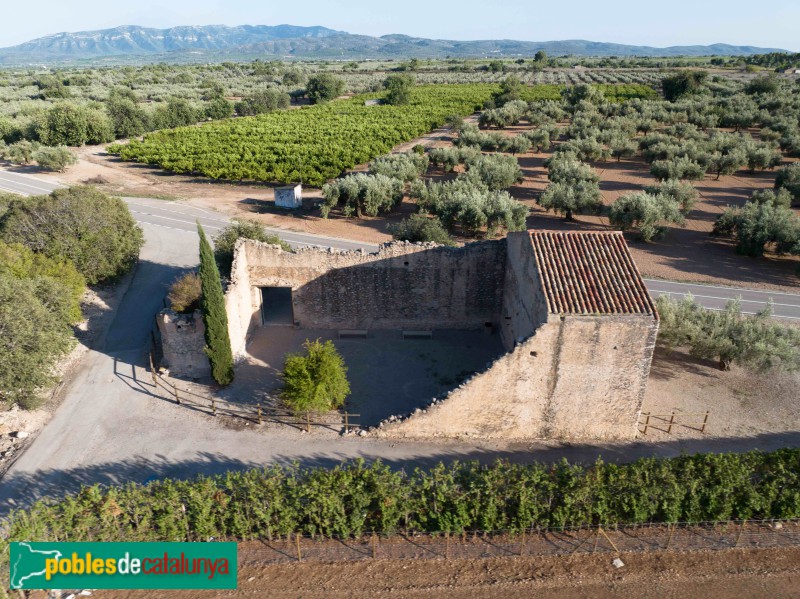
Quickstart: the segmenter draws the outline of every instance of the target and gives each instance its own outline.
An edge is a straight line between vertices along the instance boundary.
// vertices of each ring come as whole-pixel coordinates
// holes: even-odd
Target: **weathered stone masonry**
[[[509,352],[423,412],[384,425],[374,433],[381,436],[415,438],[468,436],[510,439],[551,438],[632,438],[647,382],[658,325],[656,312],[620,233],[511,233],[506,240],[473,243],[458,249],[425,244],[388,244],[375,254],[310,250],[288,253],[277,247],[250,241],[238,241],[231,285],[226,296],[233,351],[244,352],[248,330],[259,324],[260,286],[291,286],[296,326],[313,328],[452,329],[479,329],[492,322]]]

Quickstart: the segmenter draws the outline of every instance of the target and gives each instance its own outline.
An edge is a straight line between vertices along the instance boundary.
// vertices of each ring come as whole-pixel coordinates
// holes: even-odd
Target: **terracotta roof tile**
[[[530,235],[538,269],[540,273],[550,313],[561,314],[649,314],[657,317],[656,309],[637,269],[621,232],[565,232],[531,231]]]

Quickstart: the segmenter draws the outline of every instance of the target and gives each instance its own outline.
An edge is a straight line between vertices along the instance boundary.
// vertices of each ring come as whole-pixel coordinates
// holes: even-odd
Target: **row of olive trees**
[[[721,370],[728,370],[734,362],[751,370],[763,371],[779,367],[789,371],[800,370],[800,328],[781,324],[771,317],[771,307],[753,315],[742,314],[740,303],[736,301],[729,302],[724,310],[708,310],[697,304],[690,295],[679,301],[662,295],[657,301],[660,320],[658,341],[667,348],[688,347],[692,356],[717,361]]]

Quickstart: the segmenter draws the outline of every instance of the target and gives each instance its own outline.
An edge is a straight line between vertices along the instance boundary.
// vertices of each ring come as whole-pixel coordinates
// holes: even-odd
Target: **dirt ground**
[[[202,597],[339,598],[364,599],[378,597],[410,599],[428,597],[447,599],[529,599],[700,599],[795,599],[800,592],[800,548],[778,549],[732,550],[717,552],[655,553],[621,554],[625,565],[617,571],[611,564],[613,555],[595,555],[518,557],[462,560],[368,561],[345,563],[302,563],[271,565],[248,564],[248,545],[240,544],[238,589],[227,591],[93,591],[93,597],[120,599],[167,597]],[[44,592],[33,592],[30,598],[43,599]]]
[[[654,357],[642,411],[661,416],[651,420],[651,426],[642,440],[662,441],[667,438],[714,437],[746,437],[766,433],[774,433],[800,430],[800,372],[791,373],[778,370],[762,373],[753,373],[735,365],[727,372],[719,370],[714,362],[693,358],[681,350],[671,352],[658,348]],[[665,432],[669,416],[673,411],[677,414],[676,421],[683,424],[673,428],[669,436]],[[707,410],[710,414],[704,436],[698,429]]]

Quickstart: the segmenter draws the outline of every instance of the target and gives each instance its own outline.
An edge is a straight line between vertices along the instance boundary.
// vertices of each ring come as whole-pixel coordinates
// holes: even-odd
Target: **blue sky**
[[[333,2],[329,0],[305,0],[290,2],[231,0],[140,0],[136,2],[117,2],[113,0],[30,0],[26,2],[4,2],[0,24],[0,48],[52,33],[97,29],[133,24],[154,27],[215,24],[267,24],[320,25],[353,33],[372,35],[400,33],[423,37],[454,39],[514,39],[536,41],[575,39],[659,46],[694,44],[726,43],[800,50],[800,0],[761,2],[734,0],[611,1],[583,0],[541,2],[536,0],[464,0],[458,1],[405,0],[398,2],[367,0]]]

